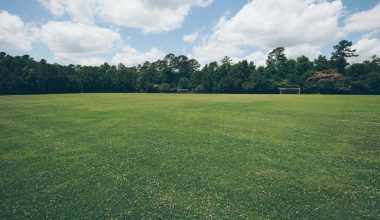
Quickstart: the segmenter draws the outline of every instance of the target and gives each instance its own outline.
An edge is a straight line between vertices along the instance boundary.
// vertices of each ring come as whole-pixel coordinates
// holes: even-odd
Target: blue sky
[[[351,40],[361,56],[351,62],[360,62],[374,55],[380,55],[380,0],[374,0],[255,0],[251,1],[243,0],[129,0],[122,1],[114,0],[0,0],[0,50],[12,55],[29,54],[37,60],[42,59],[63,64],[99,65],[104,62],[115,64],[122,62],[129,66],[138,64],[146,60],[154,61],[169,53],[182,54],[195,58],[203,64],[229,56],[235,61],[247,59],[263,66],[268,52],[276,47],[282,46],[286,48],[288,57],[295,58],[304,54],[313,59],[321,53],[329,57],[333,45],[342,39]]]

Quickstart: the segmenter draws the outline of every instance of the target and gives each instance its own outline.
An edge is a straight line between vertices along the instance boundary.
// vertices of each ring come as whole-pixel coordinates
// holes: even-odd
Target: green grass
[[[380,219],[380,96],[332,96],[228,95],[119,94],[78,94],[70,95],[0,96],[0,219],[31,218],[63,218],[67,219],[122,218],[136,219],[147,218],[182,219],[186,218],[213,219],[315,218],[330,219]]]

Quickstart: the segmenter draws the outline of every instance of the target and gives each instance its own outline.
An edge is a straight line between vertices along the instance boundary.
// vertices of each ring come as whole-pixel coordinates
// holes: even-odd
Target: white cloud
[[[69,62],[74,62],[77,64],[86,64],[93,65],[100,64],[105,61],[99,57],[108,53],[114,51],[115,47],[120,39],[121,38],[119,34],[109,29],[69,22],[49,22],[42,26],[42,40],[54,54],[55,58],[58,60],[63,60]]]
[[[113,57],[111,63],[116,64],[122,63],[127,66],[132,66],[140,64],[142,64],[146,61],[155,61],[164,57],[165,53],[162,51],[156,48],[152,48],[150,51],[146,52],[141,52],[137,50],[129,45],[126,45],[123,50],[122,52],[118,53]]]
[[[75,22],[79,22],[89,24],[93,24],[96,18],[100,18],[104,21],[121,26],[137,28],[142,30],[145,32],[159,32],[172,30],[180,27],[190,10],[194,6],[205,7],[212,3],[212,0],[135,0],[80,0],[40,0],[41,3],[54,14],[57,16],[61,16],[67,14],[71,16]]]
[[[197,40],[199,36],[199,32],[193,32],[195,33],[184,35],[183,37],[183,41],[187,43],[193,43]]]
[[[202,63],[208,62],[212,59],[219,59],[226,55],[234,57],[242,57],[250,47],[266,51],[281,46],[289,49],[289,54],[297,55],[301,52],[312,49],[312,54],[317,54],[322,46],[337,39],[343,34],[338,26],[338,20],[343,10],[343,6],[340,0],[331,1],[323,0],[254,0],[247,3],[238,13],[231,17],[222,17],[213,29],[212,33],[206,37],[204,44],[193,47],[193,57],[199,58]],[[295,49],[300,46],[300,49]]]
[[[239,61],[241,60],[254,61],[255,65],[258,66],[265,66],[266,64],[266,60],[269,52],[267,53],[262,52],[264,51],[255,51],[249,55],[242,58],[235,58],[233,59]]]
[[[192,52],[191,57],[192,57],[198,60],[203,65],[209,62],[214,61],[218,61],[222,60],[225,56],[239,57],[239,56],[243,55],[243,50],[235,44],[233,43],[224,43],[220,41],[215,40],[215,41],[208,39],[205,43],[199,46],[194,46]]]
[[[73,63],[88,66],[99,66],[105,63],[106,61],[103,57],[97,56],[88,56],[86,57],[77,57],[75,61],[73,60],[70,62]]]
[[[287,58],[294,59],[296,58],[304,55],[311,59],[314,59],[318,57],[318,55],[322,54],[319,47],[311,45],[306,44],[304,45],[299,45],[292,47],[287,47],[286,46],[285,51]],[[264,52],[262,50],[258,50],[253,52],[247,56],[241,57],[232,57],[233,60],[237,61],[246,60],[250,61],[254,61],[255,65],[258,66],[265,66],[268,55],[271,51],[271,50]]]
[[[369,10],[356,13],[355,13],[346,19],[346,23],[345,28],[344,26],[345,31],[350,32],[371,31],[379,31],[380,29],[380,2],[378,5],[373,8]]]
[[[10,49],[14,49],[26,51],[30,51],[32,48],[32,44],[34,40],[36,40],[37,29],[24,24],[24,22],[17,16],[9,13],[5,11],[0,11],[0,46],[5,47]]]
[[[322,52],[319,45],[305,44],[301,45],[297,45],[292,47],[286,47],[285,50],[286,48],[285,52],[288,58],[293,58],[293,59],[304,55],[311,59],[314,59],[318,57],[318,55],[322,54]]]
[[[99,6],[100,2],[97,0],[39,0],[42,5],[46,8],[52,13],[57,16],[62,16],[66,14],[72,17],[73,21],[81,23],[90,24],[94,24],[96,15],[99,10]]]
[[[362,62],[366,60],[370,60],[370,58],[374,55],[380,56],[380,40],[377,38],[367,39],[369,38],[363,38],[357,42],[351,47],[356,50],[356,54],[360,55],[357,57],[351,57],[349,60],[350,63],[358,63]]]
[[[65,10],[66,2],[64,2],[60,0],[39,0],[40,3],[52,13],[57,16],[61,16],[65,14]]]

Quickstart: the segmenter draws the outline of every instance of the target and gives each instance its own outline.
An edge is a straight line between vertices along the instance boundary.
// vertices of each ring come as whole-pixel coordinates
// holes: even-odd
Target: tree
[[[346,72],[346,67],[349,65],[347,61],[347,58],[353,57],[357,57],[359,55],[355,54],[356,50],[357,49],[351,49],[352,44],[353,43],[346,40],[343,40],[338,43],[339,44],[334,46],[334,51],[332,52],[331,61],[332,66],[339,72],[343,74],[347,73]]]
[[[189,78],[183,77],[181,78],[180,78],[177,85],[178,89],[190,89],[190,81],[187,79]]]
[[[280,79],[285,79],[287,75],[288,71],[288,60],[285,54],[285,48],[281,47],[278,47],[270,52],[268,55],[267,62],[266,60],[268,72]]]
[[[289,80],[291,83],[296,84],[299,86],[302,85],[306,78],[311,75],[312,72],[314,68],[314,64],[306,56],[302,56],[297,58],[295,64],[294,75]]]
[[[137,82],[139,91],[142,92],[157,92],[158,88],[154,88],[157,83],[156,79],[157,73],[155,66],[148,62],[145,62],[139,69],[139,76]]]
[[[376,94],[380,94],[380,72],[372,72],[368,74],[367,83],[367,88],[369,92],[369,93]]]
[[[326,71],[315,72],[312,76],[310,76],[307,80],[308,89],[310,89],[314,92],[326,94],[337,93],[348,93],[351,91],[351,87],[347,82],[342,74],[334,70],[328,70]]]
[[[97,92],[175,92],[176,88],[188,89],[194,92],[219,93],[277,93],[280,86],[301,86],[304,92],[339,93],[370,94],[380,94],[380,59],[375,56],[365,62],[348,65],[347,58],[357,56],[354,49],[351,49],[352,43],[347,41],[342,41],[335,46],[330,61],[322,54],[312,62],[305,56],[301,56],[296,59],[287,59],[284,47],[278,47],[269,53],[266,66],[256,67],[253,62],[245,60],[235,63],[227,56],[220,62],[212,62],[205,65],[200,69],[200,65],[197,60],[181,55],[168,54],[163,58],[154,62],[147,62],[130,68],[122,64],[117,66],[106,63],[99,66],[92,66],[49,64],[46,60],[36,61],[28,55],[18,56],[10,56],[3,52],[0,53],[0,94],[15,94]]]
[[[322,71],[327,70],[331,68],[331,64],[327,58],[323,55],[319,55],[314,61],[314,69],[317,71]]]
[[[193,92],[196,93],[204,93],[205,91],[205,89],[203,85],[198,85],[194,88]]]

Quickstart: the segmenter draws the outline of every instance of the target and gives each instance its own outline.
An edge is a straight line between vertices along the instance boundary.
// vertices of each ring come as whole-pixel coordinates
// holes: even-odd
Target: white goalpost
[[[186,93],[190,93],[190,90],[188,89],[177,89],[177,93],[180,94]]]
[[[281,94],[296,94],[300,95],[301,93],[301,88],[279,88],[280,95]]]

